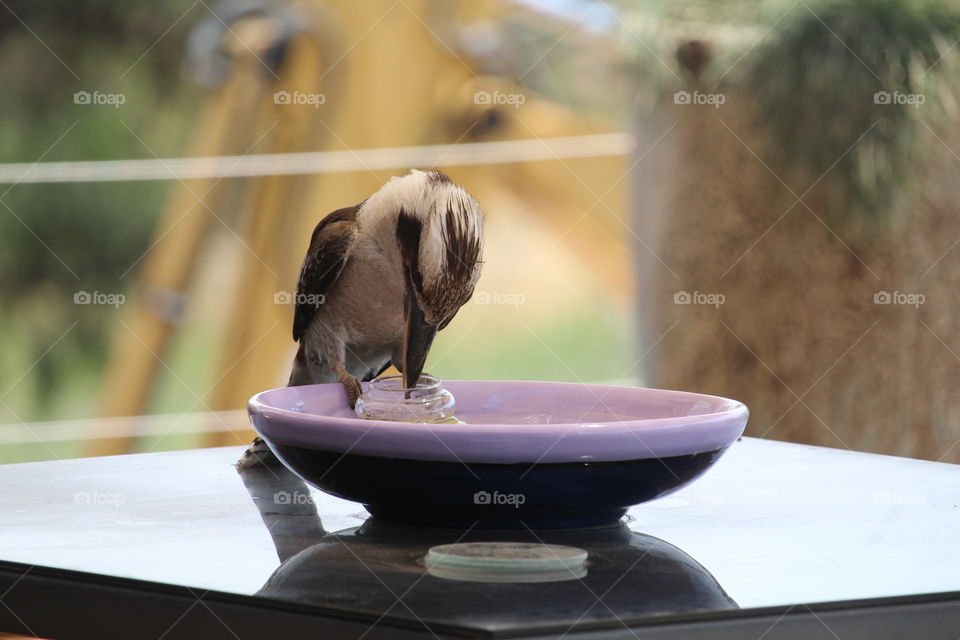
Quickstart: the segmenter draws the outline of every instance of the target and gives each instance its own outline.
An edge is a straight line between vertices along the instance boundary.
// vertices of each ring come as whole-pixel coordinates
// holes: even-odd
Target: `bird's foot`
[[[344,386],[348,399],[348,403],[351,409],[355,408],[357,402],[362,394],[362,388],[358,379],[347,371],[342,363],[334,365],[334,372],[338,379]]]
[[[258,436],[234,465],[239,468],[251,468],[258,464],[271,465],[280,462],[262,439]]]
[[[348,399],[348,403],[351,409],[355,409],[357,402],[362,394],[362,388],[359,381],[356,377],[351,376],[341,381],[345,388]]]

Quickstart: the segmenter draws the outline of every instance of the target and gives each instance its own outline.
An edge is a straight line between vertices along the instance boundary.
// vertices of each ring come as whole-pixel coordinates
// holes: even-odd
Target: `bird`
[[[375,193],[359,204],[330,212],[314,228],[299,276],[296,292],[292,336],[298,347],[287,386],[339,382],[344,386],[350,407],[354,407],[362,392],[360,382],[373,379],[393,364],[401,373],[405,389],[413,388],[421,375],[436,333],[445,328],[472,296],[480,276],[483,263],[485,212],[476,199],[441,170],[413,170],[405,175],[393,177]],[[257,438],[237,464],[241,467],[253,465],[271,455],[263,440]]]

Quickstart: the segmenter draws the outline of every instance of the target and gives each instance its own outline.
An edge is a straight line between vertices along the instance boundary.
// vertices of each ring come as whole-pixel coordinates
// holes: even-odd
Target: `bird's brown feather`
[[[309,248],[302,265],[298,282],[293,330],[293,337],[296,342],[305,334],[319,307],[325,299],[330,289],[342,271],[359,236],[359,226],[355,217],[361,205],[335,210],[322,219],[314,229]]]
[[[422,296],[423,288],[423,278],[419,263],[419,258],[422,227],[422,222],[401,208],[398,214],[396,230],[397,243],[405,266],[407,280],[413,286],[415,295]]]

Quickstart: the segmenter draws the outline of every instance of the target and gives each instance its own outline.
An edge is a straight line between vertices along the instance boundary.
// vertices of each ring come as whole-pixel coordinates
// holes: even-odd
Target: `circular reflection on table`
[[[260,511],[277,547],[281,563],[259,592],[260,596],[394,618],[404,618],[416,624],[471,626],[489,630],[542,627],[561,628],[633,620],[644,617],[739,608],[709,572],[694,559],[666,541],[630,530],[623,522],[610,526],[555,530],[516,530],[506,531],[438,529],[390,524],[371,518],[358,527],[327,534],[311,505],[272,505]],[[431,547],[468,542],[513,542],[575,547],[588,553],[584,574],[561,580],[540,582],[479,582],[447,579],[429,574],[425,559]],[[290,474],[269,475],[244,472],[240,474],[258,506],[277,491],[307,491],[301,480]]]

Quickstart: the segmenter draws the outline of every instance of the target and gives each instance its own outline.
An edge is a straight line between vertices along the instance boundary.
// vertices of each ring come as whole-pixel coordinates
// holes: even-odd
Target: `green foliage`
[[[0,162],[114,159],[177,155],[181,152],[200,91],[178,77],[185,36],[191,25],[204,16],[202,4],[177,21],[192,4],[182,0],[158,4],[141,0],[121,2],[90,0],[82,2],[8,2],[9,10],[0,9],[0,98],[4,126],[0,127]],[[18,383],[15,395],[20,419],[41,419],[56,416],[59,394],[71,378],[93,372],[104,359],[107,336],[117,315],[112,308],[73,305],[75,291],[125,292],[132,283],[134,271],[122,277],[145,251],[170,183],[105,183],[0,185],[0,288],[4,329],[17,328],[17,348],[7,347],[0,361],[0,378],[11,384],[36,360],[28,379]],[[74,103],[74,93],[80,91],[123,94],[125,101],[120,107]],[[76,325],[48,357],[39,358],[76,321]]]
[[[960,5],[939,0],[822,0],[798,3],[790,0],[707,1],[703,0],[664,3],[653,0],[614,0],[624,13],[621,33],[643,87],[654,87],[661,104],[690,79],[674,60],[679,45],[688,40],[703,40],[710,44],[711,60],[701,80],[705,90],[737,93],[748,99],[771,146],[757,151],[799,196],[819,180],[815,191],[838,215],[860,220],[889,221],[899,199],[909,193],[911,171],[925,144],[939,144],[920,123],[928,124],[934,131],[958,111],[953,84],[960,33]],[[890,104],[875,104],[876,92],[891,94]],[[910,102],[897,103],[894,96],[905,96]]]
[[[930,143],[931,136],[916,126],[922,121],[935,122],[949,102],[949,50],[960,35],[960,10],[941,2],[908,0],[847,0],[795,10],[766,44],[753,51],[744,82],[750,91],[762,127],[770,133],[777,165],[792,181],[799,194],[822,176],[821,188],[832,208],[845,214],[869,212],[879,218],[888,213],[908,184],[911,166],[920,150],[919,139]]]

